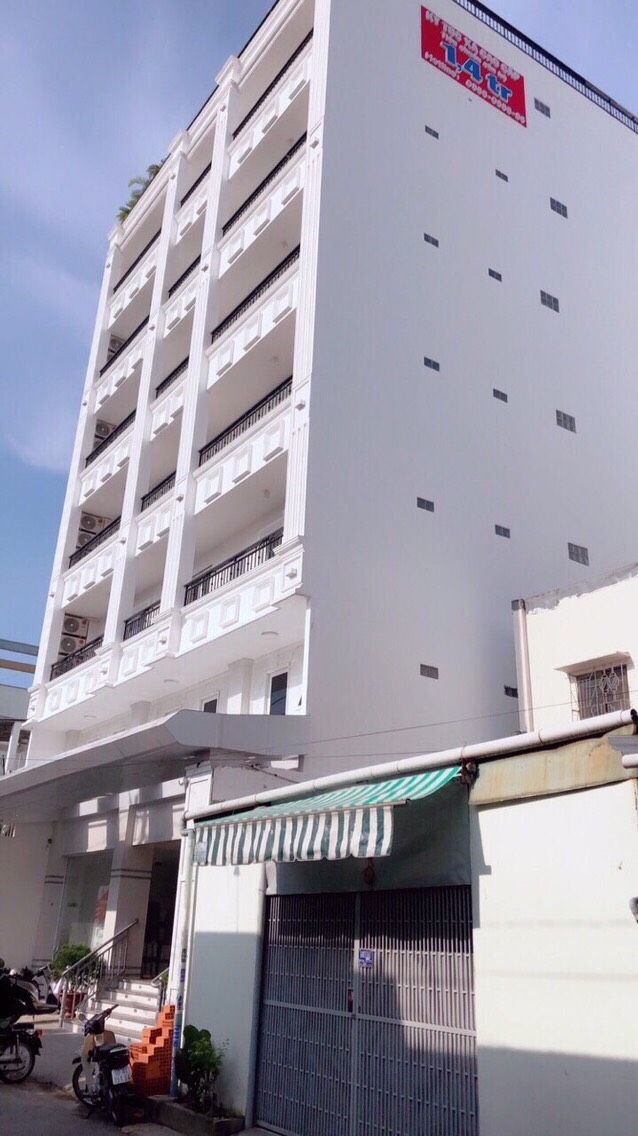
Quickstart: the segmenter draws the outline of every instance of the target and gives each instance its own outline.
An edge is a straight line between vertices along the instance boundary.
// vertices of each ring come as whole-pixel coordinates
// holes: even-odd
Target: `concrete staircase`
[[[118,1040],[127,1044],[140,1041],[142,1037],[142,1029],[155,1026],[158,1011],[160,995],[159,988],[150,981],[134,979],[124,979],[119,981],[115,987],[108,989],[100,988],[97,997],[91,1000],[91,1005],[87,1013],[94,1014],[117,1002],[117,1007],[110,1016],[107,1022],[108,1028],[112,1029]]]

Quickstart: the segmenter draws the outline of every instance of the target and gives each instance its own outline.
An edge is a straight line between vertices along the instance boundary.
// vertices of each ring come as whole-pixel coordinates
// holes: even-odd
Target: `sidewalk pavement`
[[[70,1087],[73,1070],[72,1059],[80,1051],[84,1035],[80,1032],[75,1033],[68,1029],[45,1029],[41,1035],[42,1049],[36,1060],[32,1079],[40,1083],[53,1085],[58,1088],[66,1089]]]

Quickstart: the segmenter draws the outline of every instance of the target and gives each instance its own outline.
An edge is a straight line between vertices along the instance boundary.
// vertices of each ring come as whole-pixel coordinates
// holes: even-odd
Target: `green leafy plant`
[[[186,1100],[197,1112],[210,1113],[219,1108],[214,1086],[223,1066],[227,1047],[227,1042],[217,1048],[212,1041],[210,1031],[187,1025],[184,1030],[183,1044],[176,1054],[176,1071],[178,1079],[187,1089]]]
[[[69,967],[74,965],[91,953],[91,948],[83,944],[66,944],[57,948],[53,956],[51,963],[51,972],[56,979],[61,977],[64,971]]]
[[[124,221],[136,204],[145,190],[160,170],[163,165],[165,158],[159,163],[152,164],[147,167],[146,175],[142,176],[137,176],[129,180],[128,185],[131,192],[128,202],[120,207],[118,214],[118,220]]]

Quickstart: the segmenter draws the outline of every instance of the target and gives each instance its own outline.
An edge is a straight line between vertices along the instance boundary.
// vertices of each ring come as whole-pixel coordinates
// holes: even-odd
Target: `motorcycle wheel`
[[[72,1084],[73,1091],[80,1102],[88,1107],[92,1106],[93,1100],[89,1090],[84,1070],[82,1064],[78,1064],[73,1071]]]
[[[114,1093],[113,1088],[107,1089],[107,1112],[112,1121],[117,1127],[121,1127],[123,1123],[123,1116],[122,1101],[120,1097]]]
[[[7,1083],[16,1084],[20,1083],[27,1079],[33,1069],[35,1062],[35,1056],[30,1047],[22,1040],[18,1040],[16,1046],[6,1046],[0,1053],[0,1057],[11,1053],[16,1057],[18,1063],[11,1068],[0,1069],[0,1079]]]

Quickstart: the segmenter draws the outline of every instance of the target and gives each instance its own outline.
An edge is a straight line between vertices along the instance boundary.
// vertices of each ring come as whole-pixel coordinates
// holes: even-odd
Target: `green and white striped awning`
[[[206,819],[196,823],[195,863],[204,866],[242,865],[268,861],[280,862],[334,860],[350,857],[367,858],[386,856],[391,853],[393,833],[393,807],[429,796],[445,786],[459,774],[459,766],[378,782],[353,785],[305,798],[291,800],[224,817]]]

